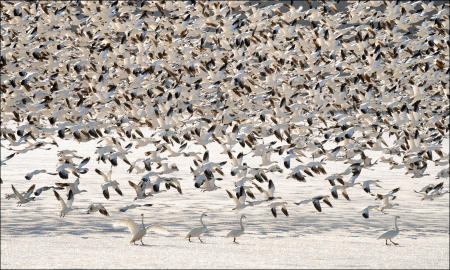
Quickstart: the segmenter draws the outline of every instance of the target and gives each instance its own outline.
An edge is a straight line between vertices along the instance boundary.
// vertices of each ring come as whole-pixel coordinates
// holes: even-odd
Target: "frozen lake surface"
[[[133,202],[134,190],[127,184],[128,180],[137,182],[141,176],[127,173],[124,162],[113,168],[113,177],[119,181],[124,197],[112,192],[110,200],[106,200],[101,193],[102,178],[94,172],[95,167],[107,172],[108,165],[91,160],[87,165],[89,172],[80,178],[80,188],[89,191],[75,195],[74,210],[64,218],[59,217],[60,206],[51,191],[44,192],[34,201],[17,208],[15,200],[5,200],[4,195],[11,192],[11,183],[20,191],[26,190],[34,182],[38,187],[64,181],[57,176],[38,174],[28,181],[22,176],[35,168],[54,169],[56,150],[37,150],[11,160],[2,169],[2,178],[6,183],[1,185],[2,268],[447,268],[449,261],[449,204],[448,195],[432,201],[421,201],[419,195],[413,192],[430,182],[435,183],[434,176],[439,168],[429,167],[428,172],[432,175],[417,179],[404,175],[403,170],[391,170],[384,164],[377,164],[369,169],[364,169],[357,180],[380,179],[383,189],[374,187],[373,193],[382,193],[400,186],[396,201],[400,205],[388,210],[386,215],[375,210],[367,220],[361,216],[361,210],[367,206],[378,202],[358,186],[347,189],[351,201],[346,201],[341,195],[338,200],[332,199],[333,208],[324,205],[321,214],[310,204],[297,206],[292,203],[322,194],[329,194],[329,186],[324,176],[307,177],[306,183],[298,182],[282,173],[267,173],[276,186],[276,194],[288,202],[289,218],[279,212],[277,218],[273,217],[268,206],[264,204],[233,211],[234,203],[227,197],[225,189],[232,190],[235,179],[229,175],[230,164],[224,165],[225,179],[216,183],[222,188],[208,192],[202,192],[194,187],[193,177],[188,173],[190,162],[175,162],[181,171],[171,174],[181,178],[183,194],[179,194],[173,189],[138,202],[153,203],[151,207],[134,208],[122,213],[117,209]],[[118,219],[130,218],[139,222],[141,213],[145,214],[146,224],[161,224],[171,233],[167,236],[150,232],[144,239],[145,246],[128,244],[131,237],[126,228],[113,228],[112,223]],[[204,211],[209,215],[203,219],[210,230],[201,238],[206,242],[202,244],[195,238],[191,244],[183,237],[191,228],[199,226],[199,214]],[[400,215],[399,223],[400,233],[394,240],[399,246],[385,246],[384,241],[375,239],[381,234],[393,227],[393,215]],[[241,212],[247,216],[246,233],[238,239],[239,245],[233,244],[231,239],[225,237],[228,231],[239,227],[239,219]],[[81,144],[60,142],[68,148],[77,149],[80,155],[87,156],[93,153],[94,142]],[[92,202],[102,202],[111,215],[107,217],[97,213],[86,215],[87,207]],[[325,166],[328,174],[342,171],[342,164],[330,162]],[[210,148],[212,162],[226,160],[225,156],[213,153],[220,150],[217,146]],[[262,195],[254,188],[255,199],[261,199]],[[258,165],[259,158],[248,159]],[[2,150],[2,159],[9,153]],[[76,179],[70,174],[69,181]],[[376,151],[369,155],[376,157]]]

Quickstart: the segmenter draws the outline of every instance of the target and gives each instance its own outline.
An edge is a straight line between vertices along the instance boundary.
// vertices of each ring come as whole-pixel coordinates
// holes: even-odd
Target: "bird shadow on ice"
[[[61,218],[52,214],[46,215],[41,212],[39,216],[31,215],[28,216],[24,215],[16,215],[14,216],[10,215],[1,219],[1,230],[4,235],[45,235],[60,234],[83,235],[102,233],[118,233],[110,224],[110,220],[106,219],[102,220],[93,218],[87,219],[82,217],[66,215],[68,216]]]

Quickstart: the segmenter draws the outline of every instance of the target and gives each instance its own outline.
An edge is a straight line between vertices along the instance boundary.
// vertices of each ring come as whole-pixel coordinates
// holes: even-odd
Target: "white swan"
[[[66,204],[59,194],[59,193],[54,190],[53,191],[55,196],[58,201],[60,202],[61,206],[60,217],[64,217],[67,213],[73,210],[72,205],[74,200],[74,196],[72,190],[69,190],[67,202],[67,204]]]
[[[200,217],[200,222],[202,225],[201,227],[197,227],[192,229],[186,234],[185,238],[188,238],[189,242],[191,242],[190,238],[193,237],[198,237],[199,241],[203,243],[204,242],[200,239],[200,235],[204,233],[208,230],[206,226],[203,222],[203,217],[208,215],[206,213],[202,213]]]
[[[398,243],[393,242],[392,239],[393,238],[399,234],[399,229],[397,225],[397,219],[401,217],[398,216],[395,216],[394,219],[394,229],[388,231],[379,236],[377,239],[385,239],[386,241],[386,245],[388,245],[387,239],[388,240],[394,244],[394,245],[398,245]]]
[[[157,225],[150,225],[146,227],[144,224],[144,214],[141,214],[142,220],[142,225],[141,229],[137,229],[137,224],[132,220],[129,219],[125,220],[120,220],[115,223],[114,224],[115,227],[120,226],[127,226],[130,231],[132,235],[132,240],[131,238],[130,243],[137,244],[134,242],[140,240],[142,245],[144,245],[142,239],[146,234],[148,230],[158,232],[165,234],[169,233],[168,232],[164,227]]]
[[[244,234],[245,230],[244,225],[243,227],[243,222],[242,222],[245,217],[246,220],[246,216],[245,215],[241,215],[240,222],[240,229],[233,230],[229,232],[226,236],[227,238],[232,237],[233,237],[234,240],[232,241],[237,244],[239,243],[237,241],[236,243],[236,238],[239,237]]]

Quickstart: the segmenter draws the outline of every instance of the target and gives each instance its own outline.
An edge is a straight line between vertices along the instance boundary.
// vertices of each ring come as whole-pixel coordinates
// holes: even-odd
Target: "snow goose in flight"
[[[35,170],[31,172],[26,174],[25,177],[26,180],[31,180],[34,175],[42,173],[46,173],[52,175],[56,175],[56,173],[50,173],[48,172],[44,169],[40,170],[38,169],[36,170]]]
[[[67,213],[73,210],[72,205],[74,200],[74,196],[72,190],[69,190],[67,201],[67,203],[63,200],[57,191],[53,190],[55,196],[58,201],[60,202],[61,206],[60,217],[64,217]]]
[[[382,200],[381,204],[378,209],[379,210],[383,213],[385,214],[385,209],[390,209],[394,207],[400,205],[396,203],[391,203],[389,199],[391,197],[392,197],[392,200],[396,198],[396,196],[394,196],[390,195],[390,196],[386,196],[381,199]]]
[[[11,153],[13,154],[8,155],[5,159],[0,161],[0,166],[6,165],[6,161],[10,160],[11,159],[15,156],[16,153]]]
[[[180,194],[182,194],[181,185],[179,181],[177,180],[181,180],[179,178],[171,177],[170,178],[164,177],[157,177],[157,179],[153,185],[153,190],[156,192],[158,192],[160,183],[162,182],[164,183],[167,190],[171,189],[170,188],[170,187],[174,187],[178,192]]]
[[[338,192],[336,191],[340,190],[342,195],[343,195],[345,199],[349,201],[351,200],[348,195],[346,191],[346,188],[348,188],[344,185],[334,185],[336,186],[332,186],[331,191],[331,195],[332,193],[333,198],[338,199]]]
[[[361,183],[360,184],[365,192],[370,194],[370,185],[374,185],[378,187],[383,188],[377,183],[381,181],[379,180],[366,180]]]
[[[293,204],[300,205],[306,203],[313,202],[313,204],[317,211],[320,212],[322,211],[321,204],[320,206],[320,201],[322,201],[328,205],[329,207],[333,207],[330,201],[328,200],[329,196],[327,195],[318,195],[320,196],[316,196],[311,199],[303,200],[297,203],[295,203]]]
[[[154,204],[142,204],[144,205],[136,204],[132,204],[125,206],[119,209],[120,212],[126,212],[127,210],[136,208],[145,206],[146,207],[152,206]]]
[[[231,230],[226,236],[228,238],[233,237],[233,243],[239,244],[236,242],[236,238],[242,236],[244,234],[245,230],[244,226],[243,225],[243,219],[246,219],[246,217],[245,215],[241,215],[240,220],[240,229]]]
[[[168,232],[164,227],[157,225],[153,225],[145,226],[144,221],[144,214],[141,214],[142,220],[142,225],[140,229],[138,229],[137,225],[134,221],[129,219],[125,220],[120,220],[114,223],[114,227],[121,226],[127,226],[131,233],[132,237],[130,241],[130,243],[136,244],[135,242],[140,240],[142,245],[144,245],[142,239],[146,234],[148,231],[152,231],[159,232],[165,234],[169,233]]]
[[[287,204],[287,202],[274,202],[269,205],[269,206],[271,210],[273,216],[276,218],[277,216],[276,208],[279,206],[283,214],[285,214],[285,216],[289,216],[286,206]]]
[[[333,174],[328,176],[324,179],[328,181],[329,181],[329,182],[331,186],[336,186],[335,181],[337,181],[341,184],[344,185],[345,183],[341,174]]]
[[[137,195],[134,199],[134,200],[143,199],[148,198],[146,197],[153,196],[149,193],[146,194],[145,191],[146,182],[150,182],[148,181],[140,181],[139,184],[135,184],[135,183],[129,180],[128,182],[130,186],[134,189]]]
[[[445,168],[443,169],[437,173],[436,177],[437,178],[435,179],[444,178],[448,179],[450,175],[450,168]]]
[[[414,192],[419,193],[425,193],[425,194],[430,192],[431,191],[435,189],[441,189],[443,186],[443,182],[437,184],[436,185],[434,184],[429,184],[425,186],[420,190],[418,191],[414,190]]]
[[[258,190],[259,191],[264,194],[265,200],[269,201],[275,199],[281,199],[281,197],[274,197],[275,187],[272,180],[269,180],[268,187],[267,191],[258,185],[256,183],[252,182],[253,184]]]
[[[88,172],[88,168],[82,168],[89,162],[90,158],[90,157],[86,158],[81,161],[79,165],[77,165],[72,161],[72,157],[66,157],[61,157],[59,158],[60,166],[57,167],[57,171],[59,176],[64,179],[68,179],[68,171],[65,169],[69,169],[75,176],[80,177],[79,174],[84,174]],[[47,174],[52,174],[53,176],[53,173],[49,173]]]
[[[391,191],[385,194],[377,194],[375,200],[381,200],[387,197],[392,197],[392,201],[393,200],[397,197],[393,194],[396,194],[400,189],[400,187],[398,187],[391,190]]]
[[[252,181],[250,180],[254,178],[253,176],[249,177],[250,176],[244,176],[234,183],[236,188],[235,187],[235,192],[240,192],[241,187],[243,187],[245,192],[250,198],[255,199],[255,197],[251,190],[250,189],[254,187],[252,186],[245,185],[245,182]]]
[[[119,187],[118,188],[119,183],[115,180],[113,180],[111,179],[112,167],[110,170],[107,176],[103,172],[96,168],[95,171],[95,172],[103,177],[105,182],[101,185],[104,197],[107,199],[111,198],[110,197],[108,189],[111,185],[117,193],[121,196],[123,196],[123,194]]]
[[[109,214],[104,206],[100,203],[91,203],[88,208],[87,213],[88,214],[92,213],[97,212],[97,211],[106,216],[109,216]]]
[[[203,243],[203,242],[200,237],[200,236],[208,230],[206,226],[203,222],[203,217],[208,215],[206,213],[202,213],[200,217],[200,222],[202,226],[191,229],[186,235],[185,238],[188,238],[188,241],[191,242],[191,237],[198,237],[199,241]]]
[[[55,183],[56,186],[60,188],[65,188],[67,192],[71,189],[74,195],[84,192],[87,192],[87,190],[81,190],[78,188],[80,181],[78,177],[73,183],[63,183],[59,182]]]
[[[161,174],[169,174],[173,172],[179,171],[179,168],[175,165],[177,164],[171,164],[169,168],[169,166],[168,163],[162,163],[162,168],[163,168],[161,172]]]
[[[385,239],[386,246],[387,245],[389,245],[387,241],[388,240],[392,243],[397,246],[399,244],[392,241],[392,238],[396,237],[399,233],[399,229],[397,225],[397,219],[401,217],[397,216],[394,216],[394,227],[393,229],[386,232],[379,236],[377,239]]]
[[[21,192],[20,194],[12,184],[11,186],[16,198],[19,200],[17,203],[18,206],[20,206],[31,201],[35,201],[35,197],[30,197],[34,190],[35,186],[35,184],[33,184],[27,191],[23,196]]]
[[[241,186],[238,193],[237,191],[235,197],[230,191],[226,190],[227,193],[229,197],[230,198],[234,201],[235,205],[235,207],[231,210],[237,210],[242,209],[248,206],[252,206],[254,205],[253,202],[246,202],[246,194],[245,190],[243,186]]]
[[[54,189],[55,191],[55,189],[60,190],[64,189],[64,188],[52,186],[45,186],[41,187],[35,190],[34,194],[35,196],[39,196],[43,191],[46,191],[50,189]]]
[[[243,177],[247,174],[248,166],[246,162],[242,163],[243,152],[242,154],[242,151],[239,155],[238,153],[238,165],[233,168],[232,169],[230,173],[233,177],[234,176],[238,175],[238,177]]]
[[[414,190],[415,192],[420,194],[423,195],[422,199],[420,200],[434,200],[434,199],[442,196],[449,192],[448,190],[443,192],[442,190],[443,188],[443,182],[440,183],[435,185],[431,184],[428,185],[423,188],[419,192]]]
[[[17,197],[15,192],[9,194],[5,194],[4,198],[8,200],[11,199],[16,199]],[[34,184],[25,192],[20,192],[20,193],[22,196],[23,197],[31,190],[35,188],[35,184]]]
[[[76,169],[73,163],[71,163],[66,160],[62,160],[63,163],[58,166],[57,168],[57,172],[59,176],[63,179],[68,179],[69,173],[66,169],[70,169],[73,174],[77,177],[80,177],[76,171]]]
[[[376,205],[370,205],[372,206],[368,206],[362,210],[362,216],[367,219],[369,218],[369,211],[373,209],[376,209],[380,206]]]

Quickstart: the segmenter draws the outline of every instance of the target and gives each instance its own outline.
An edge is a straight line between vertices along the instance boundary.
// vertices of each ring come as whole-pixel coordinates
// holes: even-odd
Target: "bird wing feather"
[[[130,231],[131,234],[134,235],[138,232],[138,230],[136,224],[133,220],[128,219],[126,220],[120,220],[116,221],[113,225],[115,227],[123,226],[127,226]]]
[[[13,185],[11,185],[12,187],[12,189],[17,198],[21,201],[25,200],[24,199],[24,197],[17,191]]]
[[[31,186],[30,187],[27,191],[26,196],[25,194],[25,198],[29,198],[30,196],[33,192],[35,188],[35,184],[34,184]]]
[[[150,225],[146,227],[146,232],[151,231],[163,234],[168,235],[169,233],[163,226],[157,225]]]

